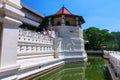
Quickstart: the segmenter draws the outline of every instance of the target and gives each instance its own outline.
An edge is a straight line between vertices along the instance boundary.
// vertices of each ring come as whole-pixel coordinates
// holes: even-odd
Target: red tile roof
[[[71,13],[67,8],[63,6],[60,10],[57,11],[57,13],[47,16],[46,17],[46,18],[53,17],[60,17],[61,15],[65,15],[67,17],[75,17],[73,18],[77,17],[84,23],[85,22],[82,16],[76,15]]]
[[[70,11],[66,8],[63,6],[55,15],[63,14],[67,14],[72,15]]]

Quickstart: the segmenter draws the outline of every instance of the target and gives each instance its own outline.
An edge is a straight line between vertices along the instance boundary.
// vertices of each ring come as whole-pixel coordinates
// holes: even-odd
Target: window
[[[61,22],[59,21],[58,20],[57,25],[61,25]]]
[[[70,31],[72,33],[75,31]]]
[[[66,25],[68,25],[69,27],[70,23],[69,21],[68,21],[66,21]]]

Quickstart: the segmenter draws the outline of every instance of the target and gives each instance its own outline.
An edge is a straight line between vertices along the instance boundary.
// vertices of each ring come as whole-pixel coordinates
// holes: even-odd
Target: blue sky
[[[56,13],[63,5],[72,13],[78,15],[83,16],[84,20],[85,18],[86,23],[83,24],[82,27],[84,29],[88,28],[92,26],[99,27],[97,28],[104,29],[108,29],[110,32],[115,31],[120,31],[120,0],[23,0],[21,1],[35,9],[41,13],[47,16],[48,15]]]

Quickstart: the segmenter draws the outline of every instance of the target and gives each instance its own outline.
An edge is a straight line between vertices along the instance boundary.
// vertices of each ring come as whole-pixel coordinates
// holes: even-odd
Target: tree
[[[112,41],[113,37],[109,32],[107,29],[103,29],[101,30],[98,28],[94,27],[90,27],[90,28],[84,30],[84,39],[88,41],[88,43],[86,43],[85,47],[86,45],[86,49],[99,50],[103,49],[107,47],[107,43],[111,41]]]
[[[120,51],[120,32],[112,32],[111,34],[114,36],[115,40],[114,41],[117,46],[116,45],[117,49],[115,49]]]
[[[48,19],[46,18],[45,17],[39,27],[41,32],[42,31],[44,30],[42,29],[46,29],[47,31],[48,25]]]

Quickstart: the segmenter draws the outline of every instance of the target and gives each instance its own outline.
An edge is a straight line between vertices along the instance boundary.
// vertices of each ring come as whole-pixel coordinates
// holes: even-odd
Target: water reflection
[[[109,80],[106,72],[106,69],[104,60],[100,57],[96,58],[92,57],[91,59],[90,57],[87,63],[76,63],[66,64],[58,69],[55,70],[44,75],[38,77],[32,80]]]
[[[58,69],[51,72],[43,76],[38,77],[35,79],[33,80],[83,80],[85,76],[85,72],[86,64],[85,63],[79,64],[81,63],[77,64],[66,64]]]
[[[63,68],[63,69],[60,74],[59,77],[60,78],[52,79],[50,80],[76,80],[74,79],[79,80],[83,80],[85,76],[85,70],[86,66],[85,68],[86,65],[81,64],[83,65],[77,64],[66,64]]]

